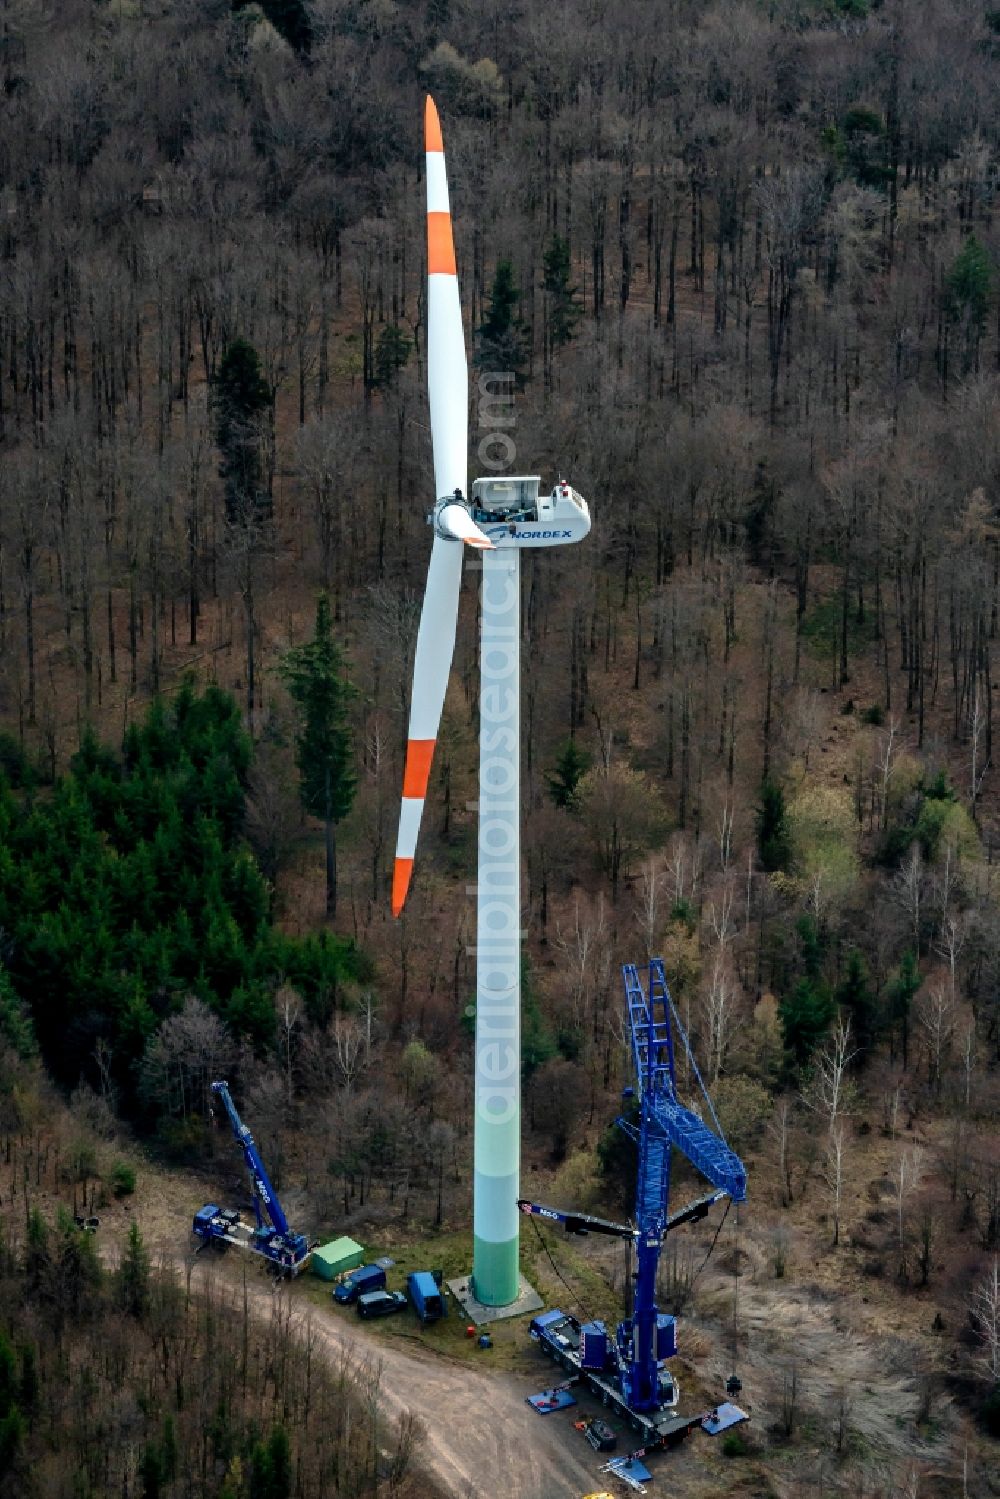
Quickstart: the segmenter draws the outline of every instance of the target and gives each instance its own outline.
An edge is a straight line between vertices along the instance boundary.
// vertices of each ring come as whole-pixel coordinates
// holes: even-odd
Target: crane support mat
[[[652,1474],[637,1457],[630,1457],[611,1460],[603,1471],[607,1471],[612,1475],[619,1478],[632,1487],[651,1480]]]
[[[706,1415],[701,1422],[703,1429],[710,1435],[714,1436],[739,1423],[749,1420],[748,1414],[738,1407],[731,1403],[725,1402]]]
[[[562,1389],[553,1389],[526,1397],[527,1403],[537,1412],[543,1415],[569,1408],[577,1404],[575,1397],[566,1390]]]

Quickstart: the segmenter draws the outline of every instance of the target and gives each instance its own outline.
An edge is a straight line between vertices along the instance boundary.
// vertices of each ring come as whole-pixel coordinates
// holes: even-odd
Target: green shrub
[[[746,1455],[748,1449],[746,1443],[738,1433],[730,1432],[724,1435],[721,1446],[722,1454],[727,1458],[738,1458]]]
[[[689,933],[693,933],[697,925],[697,918],[695,910],[690,901],[682,897],[674,902],[670,914],[670,921],[684,924]]]
[[[623,1208],[634,1204],[638,1170],[638,1154],[633,1143],[616,1123],[610,1122],[598,1139],[596,1147],[598,1173],[606,1189],[612,1193],[615,1201]],[[639,1119],[639,1104],[634,1097],[626,1101],[621,1111],[623,1119],[637,1128]]]
[[[763,1084],[741,1074],[720,1077],[715,1087],[713,1099],[722,1132],[734,1150],[746,1151],[760,1135],[773,1107],[771,1095]]]
[[[210,1139],[203,1120],[195,1116],[177,1120],[162,1119],[158,1132],[161,1145],[168,1159],[174,1164],[187,1165],[197,1164],[204,1159],[209,1149]]]
[[[1000,1439],[1000,1382],[993,1387],[993,1388],[984,1401],[981,1410],[982,1423],[987,1431],[992,1437]]]
[[[116,1197],[120,1198],[131,1194],[135,1191],[136,1183],[136,1175],[134,1169],[125,1162],[117,1162],[114,1167],[111,1176],[111,1186]]]
[[[920,777],[895,808],[879,848],[878,860],[888,867],[898,867],[916,841],[924,858],[932,863],[948,845],[962,856],[975,856],[979,850],[979,841],[975,826],[944,771],[938,770],[931,778]]]
[[[6,777],[11,787],[18,789],[31,789],[38,784],[38,775],[34,765],[17,740],[9,734],[0,732],[0,774]]]

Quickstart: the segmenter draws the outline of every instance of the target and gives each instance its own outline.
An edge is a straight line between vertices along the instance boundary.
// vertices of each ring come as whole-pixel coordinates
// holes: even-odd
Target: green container
[[[357,1267],[363,1263],[365,1252],[363,1247],[351,1238],[343,1236],[313,1250],[311,1261],[311,1267],[314,1274],[326,1280],[334,1280],[340,1275]]]

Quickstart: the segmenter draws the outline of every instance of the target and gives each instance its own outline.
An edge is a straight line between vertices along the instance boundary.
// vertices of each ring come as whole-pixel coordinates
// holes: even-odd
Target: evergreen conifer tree
[[[274,28],[296,52],[303,56],[308,56],[313,42],[312,25],[306,0],[257,0],[266,18]],[[245,9],[250,0],[234,0],[233,10]]]
[[[139,1468],[143,1499],[160,1499],[163,1489],[164,1477],[161,1453],[155,1442],[145,1446]]]
[[[898,969],[889,984],[889,1015],[894,1029],[898,1024],[904,1072],[908,1067],[910,1024],[912,1002],[921,985],[922,981],[915,953],[910,948],[903,953]],[[897,1033],[893,1029],[893,1045]]]
[[[271,1474],[271,1465],[269,1451],[263,1442],[257,1441],[252,1450],[250,1460],[249,1485],[249,1499],[272,1499]]]
[[[25,1422],[18,1406],[13,1404],[7,1414],[0,1419],[0,1474],[7,1474],[11,1473],[25,1434]]]
[[[148,1309],[150,1293],[150,1259],[137,1223],[134,1219],[130,1226],[127,1244],[117,1276],[117,1287],[120,1304],[126,1313],[141,1321]]]
[[[946,280],[950,310],[954,318],[966,317],[974,328],[981,331],[988,311],[993,274],[993,270],[988,253],[975,235],[969,235],[965,240],[948,273]]]
[[[800,943],[803,969],[807,977],[816,981],[821,975],[823,957],[826,945],[820,928],[814,916],[808,913],[801,916],[796,924],[796,931]]]
[[[168,1414],[164,1417],[162,1438],[160,1448],[164,1480],[169,1483],[176,1477],[178,1464],[178,1443],[172,1414]]]
[[[569,808],[573,806],[580,781],[589,769],[591,764],[591,758],[579,745],[575,738],[569,738],[560,751],[553,769],[545,774],[551,796],[556,805],[562,808]]]
[[[757,832],[759,853],[763,869],[768,872],[784,870],[789,862],[791,850],[784,795],[781,786],[770,777],[766,777],[761,786],[761,800],[757,810]]]
[[[214,380],[213,395],[216,440],[221,456],[220,473],[225,485],[227,519],[233,524],[247,524],[265,519],[270,515],[270,499],[264,490],[262,454],[264,414],[272,404],[272,393],[263,375],[258,354],[252,345],[242,338],[236,338],[225,351]]]
[[[38,1404],[40,1393],[40,1381],[37,1346],[32,1342],[26,1342],[21,1349],[21,1367],[18,1403],[20,1407],[30,1418]]]
[[[326,594],[318,598],[313,639],[286,654],[281,671],[299,711],[300,726],[296,741],[296,760],[300,776],[300,796],[304,810],[324,822],[326,846],[326,912],[332,918],[336,913],[337,882],[336,827],[351,809],[357,785],[348,706],[355,693],[346,676],[341,653],[333,637],[330,607]]]
[[[517,315],[520,294],[512,261],[505,258],[497,263],[486,315],[477,332],[477,362],[481,368],[504,373],[513,373],[519,384],[522,380],[526,355],[523,325]]]
[[[786,1047],[793,1061],[800,1066],[804,1065],[815,1048],[825,1036],[834,1017],[836,1007],[828,986],[824,981],[803,976],[779,1004],[779,1015]]]
[[[397,324],[393,323],[382,329],[375,349],[374,360],[375,385],[382,390],[391,389],[395,383],[399,373],[405,366],[408,361],[412,347],[412,341]]]
[[[0,1416],[6,1415],[16,1399],[19,1384],[16,1353],[12,1344],[4,1332],[0,1328]]]
[[[862,955],[857,948],[852,948],[849,953],[845,970],[835,996],[837,1004],[847,1011],[851,1020],[852,1030],[862,1057],[870,1050],[875,1036],[876,1023],[874,998],[869,982],[868,970]]]
[[[29,1012],[15,991],[9,975],[0,967],[0,1037],[22,1061],[30,1060],[36,1053],[35,1035]]]
[[[269,1499],[285,1499],[291,1495],[293,1478],[289,1440],[284,1425],[275,1424],[268,1442],[269,1476],[270,1490]]]
[[[543,289],[546,293],[548,333],[550,349],[558,349],[569,343],[575,336],[583,311],[576,286],[572,285],[569,241],[556,234],[544,254],[543,267]]]

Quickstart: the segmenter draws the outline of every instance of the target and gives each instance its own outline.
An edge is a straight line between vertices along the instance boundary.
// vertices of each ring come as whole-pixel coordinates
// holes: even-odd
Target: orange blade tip
[[[392,916],[397,919],[403,908],[408,891],[414,860],[406,858],[396,858],[394,866],[392,893]]]
[[[435,103],[432,97],[428,95],[425,102],[425,151],[430,152],[443,152],[443,140],[439,116]]]

